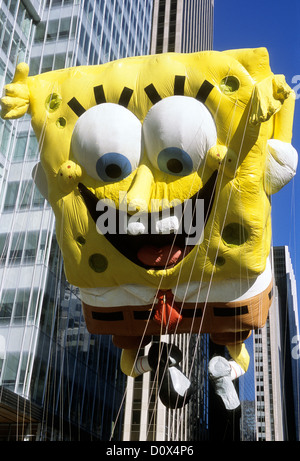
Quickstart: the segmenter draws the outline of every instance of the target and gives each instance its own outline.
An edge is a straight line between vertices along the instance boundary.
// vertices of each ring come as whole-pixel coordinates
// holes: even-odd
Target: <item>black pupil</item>
[[[170,172],[175,173],[179,173],[183,170],[183,166],[180,160],[173,158],[174,159],[169,159],[167,163],[167,167]]]
[[[119,177],[121,175],[122,171],[119,165],[115,164],[111,164],[107,166],[105,170],[107,176],[113,179],[115,179]]]

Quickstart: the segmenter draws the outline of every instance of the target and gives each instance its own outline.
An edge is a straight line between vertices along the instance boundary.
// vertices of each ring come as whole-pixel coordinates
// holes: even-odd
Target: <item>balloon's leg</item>
[[[126,375],[134,378],[146,372],[151,370],[150,366],[149,366],[147,357],[138,357],[138,349],[123,349],[121,354],[121,358],[120,365],[122,372]]]
[[[229,352],[232,359],[228,360],[221,356],[215,356],[210,361],[208,370],[210,379],[214,387],[216,393],[222,400],[227,410],[236,410],[240,405],[240,401],[233,383],[233,380],[243,375],[248,369],[250,359],[244,343],[227,346]]]
[[[232,379],[235,379],[243,375],[247,370],[249,366],[250,361],[250,357],[248,352],[244,343],[238,343],[238,344],[226,346],[230,355],[232,359],[229,362],[231,366],[232,370]]]
[[[182,358],[182,354],[178,347],[174,345],[165,343],[155,343],[150,346],[148,356],[138,357],[138,349],[123,349],[121,356],[121,369],[126,376],[136,377],[148,371],[157,371],[159,382],[159,395],[162,402],[167,408],[180,408],[188,402],[192,394],[192,388],[190,380],[183,374],[179,367]]]

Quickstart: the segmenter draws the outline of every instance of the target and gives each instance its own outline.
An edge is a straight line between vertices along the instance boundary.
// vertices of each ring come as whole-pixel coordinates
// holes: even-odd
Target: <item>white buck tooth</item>
[[[179,221],[177,216],[168,216],[157,221],[156,224],[156,231],[157,233],[168,234],[171,232],[176,232],[179,228]]]
[[[129,222],[128,225],[128,233],[132,235],[135,235],[144,234],[145,230],[145,227],[143,223],[141,222],[135,221],[137,222]]]

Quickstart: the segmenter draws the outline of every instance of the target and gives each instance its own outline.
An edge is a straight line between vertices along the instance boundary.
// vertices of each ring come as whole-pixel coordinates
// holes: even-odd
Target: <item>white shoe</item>
[[[209,376],[211,381],[214,386],[216,393],[222,400],[227,410],[234,410],[239,407],[240,401],[233,383],[231,376],[231,367],[228,361],[224,358],[220,356],[214,356],[210,361],[208,366]]]

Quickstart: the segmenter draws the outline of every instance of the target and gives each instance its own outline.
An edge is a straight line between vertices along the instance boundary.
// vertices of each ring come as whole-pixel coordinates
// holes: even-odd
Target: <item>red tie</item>
[[[159,290],[157,296],[158,302],[156,306],[156,311],[153,320],[165,327],[168,333],[173,332],[182,319],[182,315],[178,312],[178,308],[174,301],[174,296],[171,290]]]

